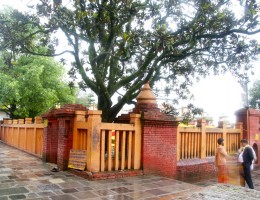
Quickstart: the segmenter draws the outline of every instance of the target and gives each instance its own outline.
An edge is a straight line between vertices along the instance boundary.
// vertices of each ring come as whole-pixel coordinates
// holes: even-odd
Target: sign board
[[[46,119],[44,119],[44,128],[47,127],[48,127],[48,120]]]
[[[72,149],[70,150],[69,161],[68,168],[76,169],[81,170],[85,170],[87,159],[87,151],[85,150],[78,150]]]

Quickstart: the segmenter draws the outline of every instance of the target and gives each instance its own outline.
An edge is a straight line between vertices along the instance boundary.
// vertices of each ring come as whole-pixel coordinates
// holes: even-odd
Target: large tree
[[[96,107],[95,97],[94,99],[94,94],[90,93],[84,94],[79,94],[82,92],[79,92],[76,99],[75,103],[83,105],[91,109],[91,108],[95,107],[94,108]]]
[[[12,118],[34,117],[42,114],[52,108],[67,103],[73,103],[75,100],[75,95],[68,85],[63,79],[64,71],[62,66],[51,58],[47,58],[27,55],[28,56],[20,56],[15,63],[14,61],[11,66],[6,63],[7,58],[3,59],[4,56],[1,57],[0,62],[0,110],[6,112]]]
[[[149,80],[152,85],[157,81],[162,80],[166,83],[165,93],[175,92],[179,96],[184,97],[188,87],[196,77],[204,76],[212,72],[216,73],[230,71],[238,76],[242,76],[243,65],[253,59],[258,47],[257,42],[246,37],[260,32],[258,19],[259,13],[259,4],[254,0],[246,0],[234,5],[240,1],[224,0],[92,0],[76,0],[72,1],[52,0],[40,0],[37,6],[37,13],[34,17],[27,15],[21,19],[15,18],[8,20],[1,16],[3,35],[1,39],[6,41],[5,46],[19,43],[19,50],[29,53],[42,54],[29,42],[31,37],[38,34],[42,34],[41,44],[48,46],[50,50],[46,55],[54,55],[53,46],[58,40],[48,35],[60,30],[66,35],[69,47],[65,52],[71,53],[74,59],[70,75],[79,73],[83,79],[79,86],[89,88],[98,96],[98,108],[103,110],[103,121],[112,121],[125,103],[131,103],[138,93],[141,86]],[[22,30],[29,30],[32,26],[37,30],[15,38],[5,33],[16,32],[19,28],[26,27]],[[121,96],[114,105],[111,99],[115,94],[120,92]]]
[[[249,103],[250,107],[259,109],[260,107],[260,80],[258,80],[254,82],[253,86],[249,91]]]

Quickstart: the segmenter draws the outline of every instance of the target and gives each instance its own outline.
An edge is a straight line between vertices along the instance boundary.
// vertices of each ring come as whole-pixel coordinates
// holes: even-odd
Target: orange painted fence
[[[208,128],[205,126],[205,122],[202,122],[201,127],[183,127],[179,126],[177,134],[177,160],[185,159],[204,158],[208,157],[215,156],[215,152],[217,147],[217,139],[222,137],[224,140],[224,145],[228,153],[229,154],[233,154],[237,152],[240,146],[240,141],[242,138],[242,123],[238,123],[235,128],[227,128],[225,123],[222,128]]]
[[[87,150],[87,171],[96,172],[111,171],[115,171],[129,169],[141,169],[141,131],[140,114],[130,114],[130,124],[108,123],[101,123],[101,111],[94,111],[88,110],[88,118],[85,118],[86,112],[84,111],[76,111],[76,116],[74,121],[73,136],[73,149],[82,150]]]
[[[17,120],[4,120],[4,122],[1,126],[0,135],[0,139],[7,144],[13,146],[17,148],[41,157],[42,156],[43,142],[43,135],[44,125],[40,117],[36,117],[38,118],[35,118],[35,123],[32,123],[32,118],[21,119]]]

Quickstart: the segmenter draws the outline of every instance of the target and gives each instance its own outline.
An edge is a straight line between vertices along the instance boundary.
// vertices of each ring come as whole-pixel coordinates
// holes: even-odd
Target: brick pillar
[[[153,118],[152,120],[148,113],[145,113],[145,117],[142,118],[143,124],[143,131],[142,154],[142,158],[144,174],[157,174],[165,176],[175,177],[177,173],[177,122],[173,121],[164,120],[160,114],[157,119]]]
[[[240,109],[240,110],[236,112],[237,120],[237,122],[242,122],[243,124],[243,138],[247,139],[251,142],[255,142],[258,141],[260,129],[260,114],[259,110],[251,109]]]
[[[74,121],[75,111],[87,111],[88,109],[84,106],[77,104],[68,104],[63,106],[59,109],[55,109],[50,111],[42,116],[45,122],[44,134],[43,149],[43,161],[48,162],[57,163],[59,170],[66,170],[68,165],[69,155],[70,149],[72,149],[73,143],[73,127]]]
[[[44,126],[43,142],[42,160],[44,162],[49,162],[50,158],[50,141],[51,141],[49,136],[48,125],[48,120],[46,119],[44,119],[44,123],[45,127]]]
[[[241,109],[236,112],[237,120],[237,122],[242,122],[243,124],[243,138],[247,139],[248,140],[250,145],[255,149],[256,153],[258,156],[258,161],[260,158],[260,134],[260,112],[259,110],[251,109]]]
[[[174,118],[163,113],[161,113],[157,105],[155,96],[152,92],[150,87],[148,83],[143,86],[142,90],[137,97],[137,102],[136,106],[133,110],[134,113],[141,113],[142,115],[141,119],[142,123],[142,163],[144,174],[157,174],[165,176],[175,177],[177,174],[177,130],[178,122],[174,120]]]
[[[58,168],[62,170],[66,170],[68,168],[69,154],[71,148],[72,150],[73,142],[73,117],[66,117],[60,116],[58,119],[58,143],[57,162]]]
[[[59,119],[48,116],[47,119],[44,120],[45,125],[46,125],[44,129],[43,149],[43,156],[42,158],[44,162],[57,163],[57,159],[58,143],[58,120]]]

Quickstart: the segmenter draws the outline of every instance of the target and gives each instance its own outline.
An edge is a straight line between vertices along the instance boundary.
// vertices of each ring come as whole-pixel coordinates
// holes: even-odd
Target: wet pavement
[[[164,200],[173,199],[243,199],[260,199],[260,170],[255,171],[253,175],[255,185],[257,190],[250,190],[245,188],[226,185],[216,184],[215,178],[211,180],[207,180],[193,183],[188,183],[168,178],[157,176],[140,176],[109,180],[91,181],[78,177],[68,172],[50,172],[54,166],[43,162],[40,159],[6,145],[0,142],[0,200],[32,199],[37,200],[72,200],[76,199],[125,200],[140,199],[155,200],[160,199]]]

